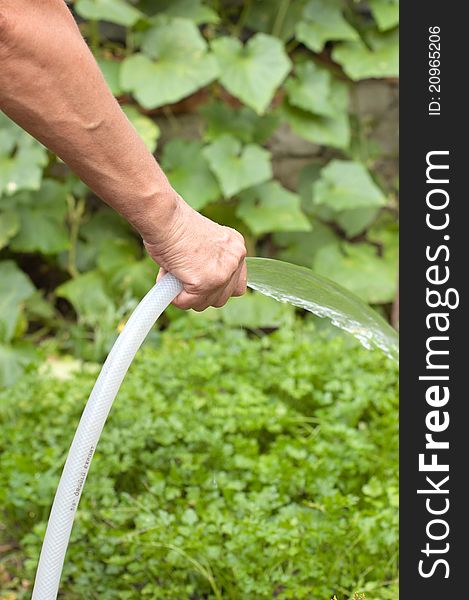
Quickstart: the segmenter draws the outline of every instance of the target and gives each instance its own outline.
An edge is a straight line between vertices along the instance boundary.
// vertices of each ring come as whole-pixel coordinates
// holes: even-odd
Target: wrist
[[[157,244],[162,243],[174,226],[174,224],[178,219],[178,215],[182,207],[180,207],[182,200],[169,184],[166,189],[161,189],[148,200],[141,202],[140,209],[133,214],[131,220],[132,224],[137,230],[145,242],[151,244]]]

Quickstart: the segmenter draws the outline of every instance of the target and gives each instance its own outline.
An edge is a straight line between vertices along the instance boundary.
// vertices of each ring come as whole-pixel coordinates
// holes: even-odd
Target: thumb
[[[156,281],[157,282],[165,275],[167,274],[167,271],[164,269],[165,268],[160,266],[157,276]]]

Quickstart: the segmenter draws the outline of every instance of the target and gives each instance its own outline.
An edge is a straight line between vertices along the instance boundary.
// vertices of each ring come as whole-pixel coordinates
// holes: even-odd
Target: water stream
[[[375,311],[359,298],[339,285],[314,273],[307,268],[272,259],[249,257],[247,261],[248,269],[248,286],[253,289],[282,302],[285,302],[309,311],[321,318],[329,318],[334,325],[356,337],[367,348],[378,347],[391,359],[398,361],[399,352],[397,332]]]

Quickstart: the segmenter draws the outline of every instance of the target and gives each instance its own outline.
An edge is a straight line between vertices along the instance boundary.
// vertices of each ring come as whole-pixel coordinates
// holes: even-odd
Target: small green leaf
[[[238,39],[225,37],[215,39],[211,45],[220,67],[220,82],[231,93],[260,114],[264,113],[271,101],[277,88],[282,82],[290,68],[290,61],[281,42],[277,38],[257,32],[244,46]]]
[[[268,232],[283,231],[311,231],[311,225],[301,209],[301,200],[299,196],[285,189],[277,181],[272,181],[254,187],[242,192],[236,214],[246,223],[254,234],[258,236]]]
[[[8,210],[0,213],[0,249],[7,245],[8,241],[18,232],[20,222],[18,216],[16,212],[12,210]]]
[[[174,139],[165,144],[161,164],[172,185],[176,190],[195,210],[199,210],[209,203],[219,199],[221,193],[217,182],[210,169],[206,158],[203,153],[203,146],[200,141],[192,140]]]
[[[244,143],[253,143],[264,144],[270,137],[279,124],[279,120],[277,116],[272,114],[268,114],[261,116],[257,115],[253,110],[245,106],[238,109],[233,108],[223,102],[212,101],[212,102],[205,104],[200,108],[200,112],[207,121],[207,127],[204,134],[206,140],[211,141],[225,134],[230,134],[238,138]]]
[[[331,118],[319,116],[292,106],[287,101],[282,106],[281,111],[290,126],[297,135],[313,143],[343,149],[347,148],[350,142],[350,125],[348,115],[345,111]]]
[[[35,192],[23,192],[11,198],[10,204],[14,204],[20,221],[20,227],[18,233],[11,241],[10,246],[14,251],[25,252],[39,252],[46,255],[56,254],[68,248],[69,244],[68,230],[65,224],[65,217],[67,210],[67,190],[66,186],[51,179],[45,179],[39,191]]]
[[[219,22],[219,17],[213,9],[207,6],[200,0],[145,0],[141,4],[144,10],[150,14],[161,13],[171,17],[181,17],[192,21],[196,24],[202,24],[215,23]]]
[[[340,239],[329,226],[325,225],[319,221],[314,221],[312,232],[286,233],[274,233],[274,242],[280,247],[278,254],[278,258],[296,264],[311,268],[314,262],[314,259],[319,249],[327,245],[338,245]]]
[[[111,91],[114,96],[119,96],[123,94],[123,91],[120,84],[120,70],[121,64],[119,61],[107,59],[102,57],[97,57],[97,62],[104,77]]]
[[[0,262],[0,340],[7,342],[11,340],[14,334],[17,322],[22,310],[22,303],[34,293],[35,288],[27,275],[17,267],[13,261],[8,260]]]
[[[375,247],[366,243],[356,244],[343,243],[341,247],[330,245],[324,247],[319,250],[314,261],[314,270],[319,274],[329,278],[358,295],[366,301],[374,304],[387,303],[393,301],[396,291],[397,269],[397,261],[379,257]]]
[[[181,521],[185,524],[191,526],[189,525],[194,525],[199,520],[197,514],[193,509],[189,508],[187,509],[186,509],[182,516]]]
[[[332,78],[328,72],[326,76],[323,69],[319,70],[311,62],[297,67],[298,78],[289,82],[289,100],[284,102],[281,111],[292,128],[300,137],[317,144],[328,145],[342,149],[347,148],[350,142],[350,124],[347,110],[349,101],[347,86],[341,82]],[[295,99],[296,105],[300,104],[304,107],[309,107],[308,111],[291,104],[291,99],[296,97],[297,92],[299,100]],[[318,75],[320,79],[319,91],[315,92],[316,87],[315,80]],[[318,100],[316,105],[315,94]]]
[[[342,2],[339,0],[310,0],[306,6],[303,13],[303,19],[296,25],[296,38],[314,52],[321,52],[326,42],[331,41],[345,40],[350,41],[358,40],[359,36],[357,32],[345,19],[342,13]]]
[[[78,14],[86,19],[95,20],[101,20],[118,24],[126,27],[130,27],[136,23],[143,15],[139,10],[124,0],[78,0],[75,4],[75,8]]]
[[[38,355],[36,350],[32,344],[24,342],[17,342],[14,344],[0,344],[0,388],[10,386],[20,379],[24,372],[25,368],[31,364],[36,360]]]
[[[0,111],[0,194],[10,195],[22,190],[37,190],[40,186],[43,168],[47,163],[47,151],[43,146]]]
[[[160,130],[156,123],[150,118],[141,113],[133,106],[124,106],[123,110],[126,115],[140,136],[150,152],[154,152],[157,146],[157,141],[160,135]]]
[[[341,64],[346,74],[354,81],[368,78],[397,77],[399,73],[399,56],[398,35],[397,31],[393,31],[385,33],[379,33],[371,30],[366,36],[367,45],[361,41],[339,44],[333,48],[332,56],[335,61]]]
[[[367,496],[374,498],[376,498],[382,495],[384,491],[383,486],[379,480],[375,477],[372,477],[362,488],[363,493]]]
[[[314,203],[320,205],[325,205],[336,211],[368,207],[378,207],[386,204],[386,198],[383,193],[373,181],[364,165],[353,161],[344,161],[335,159],[322,169],[320,179],[313,185]]]
[[[302,16],[305,0],[288,0],[278,3],[271,0],[257,0],[246,5],[246,26],[252,30],[271,34],[286,42],[292,38],[295,30],[296,25]]]
[[[366,207],[342,211],[334,218],[348,237],[353,237],[361,233],[367,229],[376,218],[379,212],[379,209]]]
[[[399,0],[369,0],[371,11],[380,31],[384,31],[393,28],[399,24]]]
[[[251,144],[242,147],[240,141],[230,135],[224,135],[205,148],[204,154],[219,182],[225,197],[229,198],[242,190],[270,179],[272,175],[269,152],[257,145]]]
[[[314,62],[310,61],[304,63],[298,64],[295,69],[295,76],[288,79],[285,85],[285,87],[290,105],[323,117],[335,117],[347,110],[348,100],[348,94],[346,85],[333,79],[330,72],[326,69],[318,67]]]
[[[142,42],[142,53],[133,54],[122,63],[121,72],[121,84],[123,89],[132,93],[143,107],[149,109],[176,102],[189,95],[214,80],[218,74],[216,59],[208,52],[206,43],[195,24],[185,19],[176,18],[172,19],[159,16],[155,25],[144,34]]]

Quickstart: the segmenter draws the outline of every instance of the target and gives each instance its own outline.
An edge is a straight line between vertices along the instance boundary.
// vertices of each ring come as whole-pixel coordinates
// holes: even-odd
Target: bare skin
[[[110,92],[95,61],[63,0],[0,0],[0,109],[62,159],[99,197],[125,217],[140,234],[150,255],[161,267],[159,276],[170,271],[183,282],[184,290],[173,303],[180,308],[202,310],[209,306],[222,307],[230,297],[242,295],[246,289],[246,251],[243,237],[236,230],[216,224],[193,210],[172,188],[163,172],[147,149]]]

